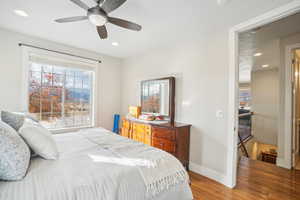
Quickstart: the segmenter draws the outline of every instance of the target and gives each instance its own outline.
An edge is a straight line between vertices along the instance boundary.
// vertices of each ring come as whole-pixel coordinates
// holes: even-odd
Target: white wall
[[[269,70],[260,70],[252,72],[251,81],[252,110],[254,113],[252,124],[252,129],[255,140],[265,144],[271,144],[277,146],[278,126],[278,121],[279,99],[279,76],[277,68]]]
[[[192,124],[191,137],[190,159],[192,163],[191,169],[199,173],[214,179],[225,184],[230,183],[229,176],[231,169],[227,169],[227,155],[229,155],[231,147],[227,147],[228,141],[228,134],[234,134],[228,131],[227,127],[228,85],[228,69],[229,55],[228,50],[229,32],[229,28],[248,19],[263,13],[289,1],[280,0],[274,1],[253,1],[244,2],[238,1],[232,1],[231,6],[222,8],[218,14],[218,22],[213,22],[214,28],[188,37],[182,37],[178,36],[178,41],[172,45],[150,50],[146,53],[129,58],[123,61],[122,76],[122,114],[126,114],[129,105],[135,105],[139,104],[139,81],[146,79],[167,76],[174,74],[177,76],[176,93],[176,120]],[[223,111],[225,117],[221,118],[217,118],[215,112],[219,110]]]
[[[22,102],[21,95],[22,73],[22,58],[21,49],[17,44],[21,42],[56,50],[64,51],[78,55],[94,58],[99,58],[102,62],[99,71],[99,89],[98,94],[99,96],[97,104],[98,110],[98,119],[97,124],[109,129],[111,129],[113,125],[113,114],[120,112],[120,61],[119,59],[80,49],[33,37],[28,36],[3,29],[0,29],[0,106],[0,110],[21,111]]]
[[[176,75],[176,120],[182,122],[192,124],[191,137],[191,150],[190,154],[191,164],[191,169],[205,175],[224,183],[226,182],[227,142],[227,118],[217,119],[215,115],[217,110],[221,109],[226,117],[227,110],[227,96],[228,92],[227,79],[228,75],[227,64],[228,59],[227,54],[227,31],[223,31],[222,33],[211,36],[201,37],[201,40],[180,44],[173,47],[158,49],[153,52],[128,59],[123,62],[122,75],[122,112],[124,116],[127,112],[129,105],[139,105],[139,81],[160,77],[164,77],[172,75]],[[213,55],[220,55],[216,60]]]

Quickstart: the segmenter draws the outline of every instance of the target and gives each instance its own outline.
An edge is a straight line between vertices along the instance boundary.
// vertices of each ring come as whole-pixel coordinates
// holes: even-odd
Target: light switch
[[[224,114],[222,110],[217,110],[216,112],[216,116],[218,119],[222,119],[224,116]]]

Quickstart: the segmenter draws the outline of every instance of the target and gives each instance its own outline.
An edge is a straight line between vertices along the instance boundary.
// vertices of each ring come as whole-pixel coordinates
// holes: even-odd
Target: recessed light
[[[119,43],[117,42],[112,42],[112,45],[115,46],[119,46]]]
[[[28,17],[29,16],[25,11],[21,10],[14,10],[14,13],[20,16],[24,17]]]
[[[263,54],[259,52],[257,53],[255,53],[254,56],[257,57],[264,55]]]
[[[268,66],[270,65],[266,64],[261,66],[264,68],[270,67]]]

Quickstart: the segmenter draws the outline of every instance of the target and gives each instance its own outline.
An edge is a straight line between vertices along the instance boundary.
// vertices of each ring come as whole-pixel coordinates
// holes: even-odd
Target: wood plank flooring
[[[214,181],[194,173],[190,171],[191,185],[195,200],[300,200],[300,171],[293,171],[277,167],[274,165],[259,161],[250,160],[243,157],[239,163],[238,174],[238,181],[235,189],[230,189]]]

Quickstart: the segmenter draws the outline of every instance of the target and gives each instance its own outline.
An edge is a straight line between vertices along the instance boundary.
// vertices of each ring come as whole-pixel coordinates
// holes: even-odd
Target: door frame
[[[289,16],[294,14],[300,11],[300,0],[295,0],[282,6],[274,9],[259,16],[237,25],[233,27],[229,30],[229,88],[228,95],[229,93],[228,106],[228,138],[227,177],[227,181],[226,185],[232,188],[236,185],[238,159],[237,155],[238,129],[238,99],[239,69],[239,54],[238,50],[239,44],[238,37],[239,33],[259,27],[273,22]]]
[[[285,152],[284,156],[285,166],[282,166],[289,169],[295,167],[295,155],[293,151],[295,146],[295,133],[293,125],[294,123],[294,114],[293,114],[295,109],[293,99],[294,101],[293,86],[293,72],[294,72],[292,68],[293,62],[292,64],[293,56],[294,52],[293,51],[297,49],[300,49],[300,43],[296,43],[296,44],[286,46],[285,51],[285,105],[285,116],[284,125],[285,129],[284,136],[287,140],[285,140]]]

